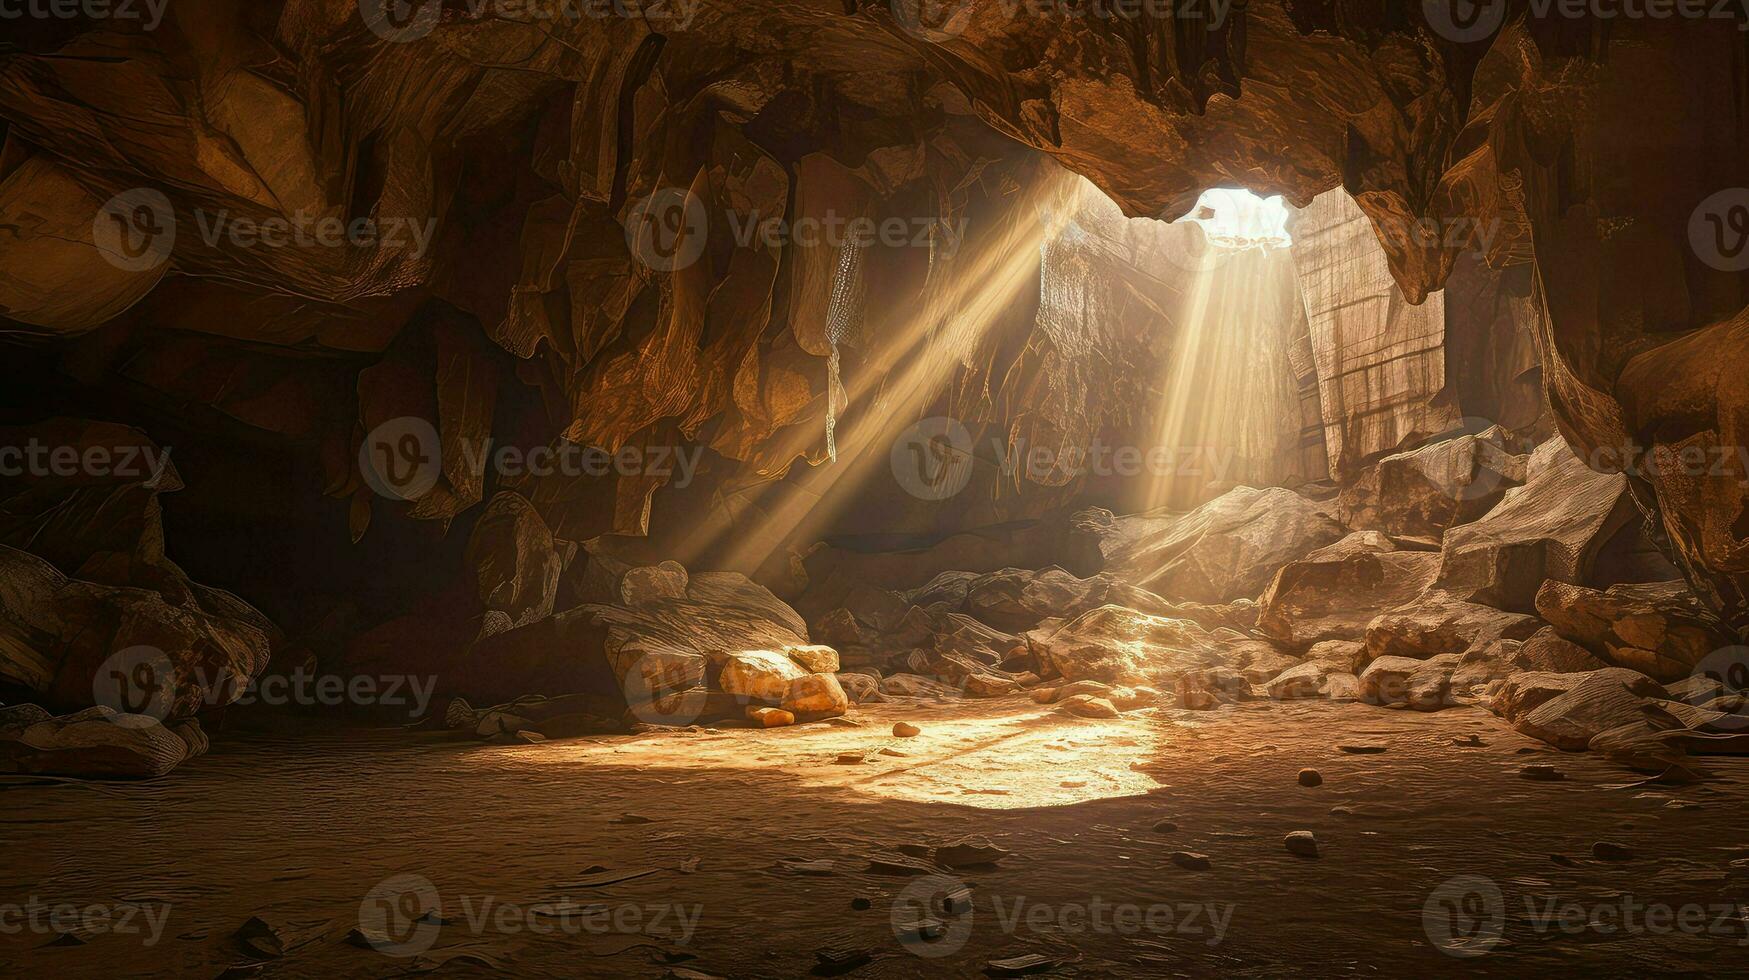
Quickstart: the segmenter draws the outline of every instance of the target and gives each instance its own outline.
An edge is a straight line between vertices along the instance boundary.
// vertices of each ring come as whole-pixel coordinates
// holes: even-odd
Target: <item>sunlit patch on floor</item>
[[[874,798],[957,804],[986,809],[1056,806],[1146,793],[1160,785],[1143,770],[1171,746],[1177,726],[1149,712],[1111,720],[1081,719],[1018,698],[950,704],[892,702],[859,707],[849,722],[826,722],[775,730],[702,727],[647,735],[480,749],[504,765],[543,768],[570,763],[627,766],[640,769],[687,768],[778,770],[808,786],[840,787]],[[909,738],[893,735],[896,721],[909,721],[923,731]]]

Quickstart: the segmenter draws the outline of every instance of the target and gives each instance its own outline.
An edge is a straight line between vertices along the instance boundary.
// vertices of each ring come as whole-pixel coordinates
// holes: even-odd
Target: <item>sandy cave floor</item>
[[[941,705],[899,702],[855,708],[852,724],[815,724],[780,730],[700,730],[522,745],[476,744],[430,733],[333,727],[295,734],[227,733],[209,755],[154,783],[13,786],[2,790],[5,854],[0,903],[131,903],[168,910],[160,941],[103,933],[77,943],[28,930],[0,935],[0,973],[19,976],[217,975],[246,962],[234,934],[252,915],[297,925],[308,940],[285,957],[229,976],[661,976],[675,968],[728,977],[808,976],[825,942],[867,946],[876,956],[850,977],[982,976],[988,959],[1040,952],[1074,959],[1052,976],[1407,975],[1412,973],[1749,975],[1748,891],[1731,862],[1749,858],[1749,760],[1718,760],[1722,780],[1695,787],[1619,787],[1639,778],[1597,756],[1559,754],[1469,707],[1427,715],[1326,702],[1259,702],[1203,713],[1160,709],[1109,721],[1079,720],[1015,698]],[[1011,852],[996,865],[953,872],[971,891],[970,913],[943,917],[918,956],[908,950],[911,895],[941,882],[869,872],[869,858],[902,845],[943,843],[978,835]],[[424,878],[440,896],[443,924],[413,937],[432,944],[421,956],[394,957],[346,942],[373,887]],[[1475,921],[1500,923],[1500,941],[1475,958],[1451,957],[1429,942],[1423,908],[1456,876],[1482,876],[1500,890]],[[1687,928],[1612,930],[1620,908],[1699,906]],[[560,926],[528,909],[560,900],[608,908],[595,918],[577,911]],[[1284,833],[1314,831],[1323,855],[1309,860],[1286,852]],[[1519,772],[1528,763],[1553,763],[1568,775],[1564,782],[1527,781]],[[1630,845],[1633,859],[1606,863],[1590,856],[1599,839]],[[1168,857],[1176,850],[1208,855],[1208,870],[1185,870]],[[657,872],[605,885],[600,869]],[[1575,905],[1584,912],[1563,928],[1546,915]],[[893,737],[896,719],[918,724],[920,737]],[[1302,788],[1296,775],[1315,767],[1325,783]],[[1347,754],[1339,745],[1384,746],[1380,754]]]

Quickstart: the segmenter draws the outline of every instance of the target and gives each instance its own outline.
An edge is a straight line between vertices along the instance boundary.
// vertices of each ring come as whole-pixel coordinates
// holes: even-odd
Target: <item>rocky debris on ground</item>
[[[1297,830],[1287,834],[1284,838],[1284,845],[1288,852],[1300,857],[1311,858],[1319,857],[1319,845],[1313,832],[1302,830]]]
[[[145,779],[165,775],[184,762],[204,753],[209,745],[197,719],[191,718],[166,724],[153,716],[120,713],[101,705],[57,717],[35,704],[0,707],[0,772],[90,778]]]
[[[1557,436],[1537,448],[1530,458],[1526,483],[1507,492],[1499,505],[1476,521],[1454,527],[1443,536],[1440,573],[1434,587],[1462,599],[1524,614],[1534,611],[1537,592],[1546,580],[1573,583],[1585,582],[1601,546],[1639,514],[1628,491],[1626,476],[1594,472]]]
[[[1676,681],[1690,675],[1701,661],[1718,649],[1736,644],[1739,640],[1706,609],[1685,583],[1679,581],[1614,585],[1602,591],[1550,579],[1536,594],[1536,609],[1561,637],[1580,645],[1611,664],[1637,670],[1661,681]]]

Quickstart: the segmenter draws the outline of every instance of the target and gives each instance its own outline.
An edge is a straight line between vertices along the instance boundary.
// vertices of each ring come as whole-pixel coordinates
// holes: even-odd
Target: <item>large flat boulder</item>
[[[151,716],[118,713],[102,705],[55,718],[33,704],[0,708],[0,772],[104,778],[152,778],[167,774],[179,764],[206,751],[208,741],[193,718],[168,725]]]
[[[1348,530],[1328,512],[1328,506],[1282,488],[1261,489],[1238,487],[1188,513],[1114,518],[1097,540],[1106,573],[1174,602],[1187,601],[1215,604],[1259,596],[1280,568],[1342,538]]]
[[[1527,639],[1543,625],[1537,618],[1464,601],[1444,593],[1430,592],[1405,605],[1379,615],[1368,624],[1365,636],[1367,661],[1389,656],[1422,659],[1450,653],[1460,653],[1502,639]]]
[[[1663,682],[1677,681],[1689,675],[1702,660],[1719,648],[1735,644],[1737,640],[1681,581],[1617,585],[1601,591],[1551,580],[1536,593],[1536,610],[1564,638],[1582,646],[1612,664],[1637,670]]]
[[[1524,483],[1529,461],[1502,428],[1495,426],[1484,432],[1438,441],[1409,451],[1387,455],[1366,468],[1340,495],[1338,517],[1350,527],[1382,530],[1393,535],[1439,539],[1448,528],[1478,519],[1499,503],[1509,489]]]
[[[1636,672],[1611,669],[1583,675],[1566,690],[1526,711],[1521,704],[1512,724],[1519,732],[1564,750],[1581,752],[1598,734],[1645,720],[1644,706],[1651,698],[1666,699],[1666,692],[1649,678]]]
[[[1277,573],[1259,601],[1258,631],[1292,648],[1303,650],[1326,640],[1360,640],[1379,610],[1402,606],[1426,589],[1437,573],[1440,556],[1430,551],[1400,551],[1390,539],[1375,531],[1356,532],[1285,566]]]
[[[1585,582],[1600,548],[1639,513],[1628,492],[1626,476],[1594,472],[1558,437],[1538,447],[1531,457],[1525,484],[1507,491],[1499,505],[1475,522],[1451,528],[1443,539],[1440,571],[1434,587],[1471,601],[1521,613],[1534,611],[1536,592],[1546,580],[1574,583]]]
[[[1161,686],[1181,673],[1224,664],[1219,651],[1222,639],[1190,621],[1156,617],[1126,607],[1106,606],[1089,612],[1064,625],[1039,644],[1035,651],[1044,675],[1059,676],[1069,681],[1088,679],[1112,684]],[[1234,634],[1228,639],[1243,639]]]

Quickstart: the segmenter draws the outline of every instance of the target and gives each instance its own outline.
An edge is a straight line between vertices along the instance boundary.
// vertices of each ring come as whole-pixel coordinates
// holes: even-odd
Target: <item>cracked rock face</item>
[[[277,639],[267,619],[319,623],[298,650],[342,665],[426,647],[489,692],[503,662],[562,679],[586,669],[540,661],[551,645],[594,651],[656,690],[695,681],[697,636],[732,634],[774,650],[809,640],[800,608],[848,654],[989,682],[1024,636],[1099,634],[1102,609],[1244,627],[1262,597],[1261,632],[1301,653],[1327,642],[1367,643],[1342,676],[1381,656],[1462,654],[1478,637],[1529,641],[1543,615],[1594,656],[1668,676],[1699,649],[1618,609],[1600,632],[1542,609],[1545,580],[1579,587],[1624,528],[1644,520],[1725,640],[1749,630],[1749,338],[1730,190],[1745,186],[1742,40],[1732,24],[1509,18],[1489,36],[1454,41],[1417,5],[1252,0],[1221,22],[1015,16],[974,4],[947,29],[895,20],[892,5],[699,0],[683,18],[544,18],[443,4],[405,26],[371,21],[352,0],[285,0],[240,6],[196,0],[147,31],[122,22],[29,23],[0,59],[0,311],[7,336],[29,340],[4,379],[35,405],[0,443],[177,450],[177,464],[136,478],[0,480],[0,543],[44,558],[74,591],[145,590],[136,619],[225,634],[199,656],[258,675]],[[1300,413],[1257,435],[1252,483],[1335,483],[1334,496],[1213,486],[1187,514],[1116,517],[1081,498],[1102,489],[1061,466],[1002,468],[1005,451],[1157,437],[1144,406],[1170,372],[1193,268],[1155,275],[1163,259],[1196,257],[1184,216],[1206,188],[1237,183],[1301,207],[1296,282],[1306,307],[1255,386]],[[885,479],[894,437],[929,416],[964,420],[967,491],[934,499]],[[63,668],[39,640],[6,652],[9,686],[46,690]],[[795,231],[897,216],[900,240],[869,247]],[[225,551],[267,528],[288,589]],[[263,615],[202,581],[261,585]],[[1374,531],[1392,546],[1332,556],[1350,531]],[[1332,589],[1374,595],[1386,614],[1373,620]],[[1418,597],[1437,547],[1436,598]]]

